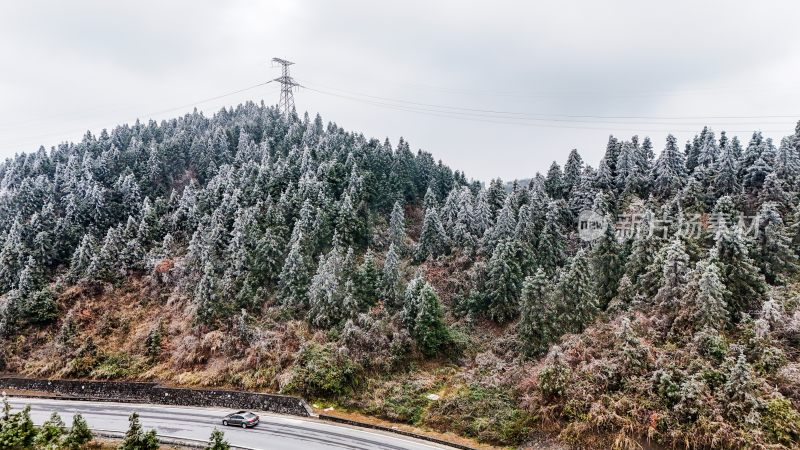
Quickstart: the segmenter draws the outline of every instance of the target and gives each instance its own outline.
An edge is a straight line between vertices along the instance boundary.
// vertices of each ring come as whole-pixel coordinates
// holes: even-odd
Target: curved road
[[[73,414],[81,413],[93,430],[124,432],[128,429],[128,416],[135,411],[139,413],[142,425],[146,430],[155,429],[158,435],[167,437],[206,441],[215,427],[225,432],[226,440],[233,446],[257,450],[288,450],[337,448],[370,450],[374,449],[409,450],[426,450],[448,448],[443,446],[390,433],[333,424],[311,419],[257,412],[261,417],[261,423],[256,427],[248,429],[221,426],[221,418],[232,411],[215,408],[177,407],[137,404],[9,397],[14,411],[30,404],[32,421],[38,425],[45,421],[55,410],[67,425],[71,424]]]

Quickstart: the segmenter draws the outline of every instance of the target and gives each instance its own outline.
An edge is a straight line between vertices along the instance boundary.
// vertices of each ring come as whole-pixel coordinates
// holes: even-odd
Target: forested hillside
[[[249,103],[206,117],[198,112],[164,122],[135,123],[6,160],[0,167],[0,371],[46,376],[161,380],[181,384],[233,387],[295,393],[383,418],[513,446],[548,435],[568,444],[635,449],[642,442],[697,448],[796,448],[800,443],[800,289],[796,286],[800,245],[800,129],[776,142],[756,131],[748,143],[705,128],[683,147],[671,135],[658,151],[649,138],[609,139],[604,157],[594,169],[573,149],[562,166],[554,161],[547,174],[509,188],[498,178],[485,187],[404,142],[378,141],[307,116],[284,120],[273,107]]]

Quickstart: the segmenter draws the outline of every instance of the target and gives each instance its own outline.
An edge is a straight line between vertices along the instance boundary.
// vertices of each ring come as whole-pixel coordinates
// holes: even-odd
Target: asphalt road
[[[68,401],[47,399],[10,397],[10,401],[14,412],[30,404],[32,421],[38,425],[45,421],[55,410],[69,427],[74,413],[81,413],[93,430],[124,432],[128,429],[128,416],[135,411],[139,413],[144,430],[155,429],[159,436],[207,441],[215,426],[225,432],[226,439],[232,446],[261,450],[286,450],[339,448],[368,450],[375,449],[422,449],[426,450],[448,448],[390,433],[356,428],[296,417],[257,412],[261,418],[261,424],[251,429],[221,426],[221,418],[232,411],[214,408],[176,407],[153,405],[82,401]]]

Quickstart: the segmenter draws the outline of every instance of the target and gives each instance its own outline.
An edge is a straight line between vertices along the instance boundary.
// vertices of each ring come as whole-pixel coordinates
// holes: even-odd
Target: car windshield
[[[251,418],[255,417],[255,414],[249,412],[244,414],[244,416],[247,418]]]

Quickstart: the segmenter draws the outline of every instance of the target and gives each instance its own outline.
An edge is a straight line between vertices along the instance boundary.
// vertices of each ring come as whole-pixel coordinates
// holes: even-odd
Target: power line
[[[171,112],[178,110],[181,110],[201,104],[216,100],[244,92],[245,92],[268,84],[276,80],[268,80],[268,81],[256,84],[248,87],[224,94],[208,98],[185,105],[156,112],[147,114],[144,116],[152,116],[159,115],[164,113]]]
[[[295,63],[279,58],[273,58],[273,62],[282,66],[282,73],[280,77],[240,89],[200,100],[180,106],[149,113],[138,117],[150,117],[188,108],[244,92],[275,82],[281,83],[281,94],[278,105],[285,117],[294,111],[293,90],[300,86],[313,92],[392,110],[408,112],[446,118],[496,124],[550,128],[632,131],[641,132],[696,132],[696,130],[654,129],[611,127],[596,127],[590,125],[623,125],[630,127],[641,125],[668,126],[698,125],[694,123],[664,122],[652,122],[656,120],[699,120],[716,119],[720,120],[775,119],[796,119],[799,115],[703,116],[644,116],[548,114],[454,106],[420,102],[359,93],[331,87],[317,86],[349,94],[345,95],[299,84],[289,75],[289,66]],[[5,144],[10,145],[47,137],[82,132],[84,129],[28,137],[23,141]],[[719,124],[705,123],[702,125],[733,125],[778,124],[783,122],[769,121],[765,122],[727,123]],[[749,133],[751,130],[727,130],[731,132]],[[787,130],[761,130],[767,132],[784,132]],[[615,120],[635,120],[641,122],[620,122]]]
[[[697,132],[697,130],[630,128],[616,127],[595,127],[583,125],[565,125],[558,122],[563,122],[575,124],[606,124],[631,126],[640,124],[625,122],[610,122],[557,120],[537,119],[513,117],[505,117],[474,113],[470,112],[452,111],[405,105],[399,105],[373,100],[369,100],[325,91],[305,86],[300,86],[311,91],[326,95],[363,103],[392,110],[411,112],[432,116],[486,123],[527,126],[541,128],[585,129],[589,130],[606,130],[613,129],[623,131],[648,132],[685,132],[690,133]],[[696,124],[664,123],[641,123],[641,125],[662,125],[666,126],[685,125],[691,126]],[[748,133],[754,130],[727,130],[731,132]],[[784,132],[787,130],[761,130],[767,132]]]
[[[746,87],[728,86],[721,86],[710,88],[673,89],[663,90],[611,90],[607,89],[599,90],[569,90],[569,91],[550,89],[542,91],[521,91],[517,90],[502,91],[468,88],[461,88],[449,86],[433,85],[423,83],[385,80],[394,85],[412,88],[416,91],[422,89],[449,94],[455,94],[469,96],[487,96],[542,99],[548,98],[571,97],[610,97],[614,98],[647,97],[651,96],[660,97],[672,97],[682,95],[693,95],[709,93],[732,92],[758,92],[766,86],[772,88],[776,87],[775,83],[769,83],[751,84]],[[781,85],[782,92],[795,88],[795,85]]]
[[[800,114],[786,115],[760,115],[738,116],[734,115],[720,116],[644,116],[598,115],[552,114],[536,113],[463,107],[419,102],[378,96],[350,91],[314,83],[306,83],[333,90],[363,97],[392,102],[438,108],[448,110],[466,111],[502,115],[524,117],[532,117],[557,121],[564,119],[616,119],[639,120],[702,120],[709,119],[732,120],[761,119],[793,119],[800,118]],[[779,122],[764,122],[764,124],[771,124]],[[666,126],[672,123],[665,123]],[[310,89],[308,86],[302,86]]]
[[[148,118],[170,112],[181,110],[224,98],[244,92],[272,83],[275,80],[267,80],[269,81],[259,83],[240,89],[200,100],[180,106],[149,113],[138,115],[136,119]],[[78,133],[86,131],[87,127],[80,129],[75,129],[67,131],[48,133],[48,134],[25,137],[13,142],[3,143],[4,146],[11,146],[18,145],[44,138],[55,136]]]

